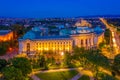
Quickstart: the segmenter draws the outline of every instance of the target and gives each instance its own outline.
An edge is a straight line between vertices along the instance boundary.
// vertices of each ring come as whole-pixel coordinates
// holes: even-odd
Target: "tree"
[[[71,53],[67,52],[63,55],[64,57],[64,63],[69,66],[71,64],[72,56],[71,58]]]
[[[18,58],[16,58],[12,59],[12,63],[14,67],[20,69],[21,70],[23,75],[25,76],[33,71],[32,70],[32,69],[30,61],[26,58],[20,57]]]
[[[24,33],[25,31],[25,29],[22,25],[18,24],[14,24],[13,26],[12,24],[11,30],[13,31],[14,37],[15,38],[21,37]]]
[[[108,46],[110,44],[111,36],[111,31],[108,29],[106,29],[104,34],[106,43]]]
[[[104,56],[101,52],[102,51],[98,49],[94,49],[84,50],[86,49],[76,47],[74,50],[74,54],[72,56],[73,59],[79,61],[81,65],[83,68],[91,70],[96,78],[97,78],[100,66],[101,67],[102,67],[106,69],[110,69],[110,64],[108,59],[106,59],[108,58]]]
[[[113,65],[113,69],[115,72],[120,74],[120,54],[116,55],[118,56],[115,56]]]
[[[98,80],[118,80],[116,79],[112,76],[102,72],[101,71],[98,75]]]
[[[45,65],[45,60],[44,56],[40,56],[39,60],[38,60],[40,67],[44,67]]]
[[[1,47],[0,45],[0,55],[4,55],[6,53],[7,49],[5,47]]]
[[[4,59],[0,59],[0,71],[7,65],[7,61]]]
[[[9,42],[7,41],[5,42],[0,42],[0,55],[4,55],[7,51],[10,46]]]
[[[10,67],[6,67],[2,70],[4,71],[2,72],[5,80],[25,80],[24,76],[23,76],[21,71],[18,69],[12,66],[8,66]]]
[[[101,49],[105,47],[105,42],[101,42],[99,45],[100,50]]]

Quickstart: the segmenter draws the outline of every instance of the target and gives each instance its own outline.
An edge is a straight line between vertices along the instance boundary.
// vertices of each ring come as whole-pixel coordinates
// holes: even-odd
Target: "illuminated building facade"
[[[8,41],[13,39],[13,32],[10,30],[0,30],[0,41]]]
[[[79,47],[83,47],[87,49],[97,47],[99,43],[103,41],[104,35],[104,31],[99,27],[91,28],[93,27],[87,26],[85,25],[84,27],[83,25],[81,26],[77,25],[75,29],[71,30],[69,35],[65,35],[51,36],[41,36],[41,31],[39,30],[35,30],[33,29],[25,34],[22,38],[19,39],[19,53],[34,54],[38,52],[41,53],[45,51],[52,51],[58,53],[67,51],[71,52],[73,48],[73,47],[77,46]],[[86,24],[88,25],[88,23]]]

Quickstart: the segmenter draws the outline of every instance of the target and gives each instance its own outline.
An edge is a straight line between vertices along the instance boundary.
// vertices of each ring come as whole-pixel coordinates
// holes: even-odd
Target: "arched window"
[[[27,54],[30,54],[30,43],[27,43]]]

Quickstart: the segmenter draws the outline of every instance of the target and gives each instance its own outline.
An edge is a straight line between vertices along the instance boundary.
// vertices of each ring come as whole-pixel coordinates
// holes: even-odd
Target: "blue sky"
[[[120,0],[0,0],[0,16],[7,17],[34,17],[38,18],[51,17],[74,17],[79,16],[96,15],[104,15],[108,14],[113,15],[119,15],[120,13],[120,4],[119,6]]]

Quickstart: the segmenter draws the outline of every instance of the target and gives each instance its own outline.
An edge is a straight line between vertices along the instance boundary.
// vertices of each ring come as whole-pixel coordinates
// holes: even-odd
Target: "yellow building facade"
[[[72,50],[73,46],[73,40],[66,40],[68,39],[64,40],[58,40],[60,39],[56,40],[35,40],[37,41],[29,40],[30,39],[23,41],[18,42],[21,44],[19,46],[22,48],[18,50],[22,51],[19,53],[28,53],[29,55],[29,53],[33,54],[37,52],[41,53],[45,51],[52,51],[56,53],[59,52],[59,53],[62,52],[68,51],[68,52]]]

